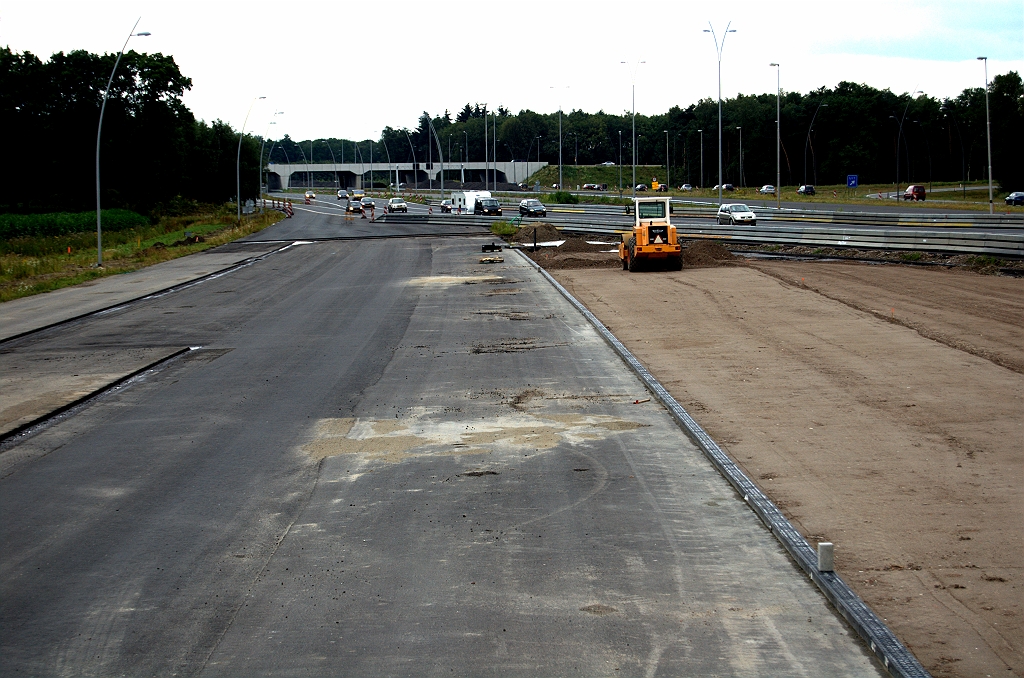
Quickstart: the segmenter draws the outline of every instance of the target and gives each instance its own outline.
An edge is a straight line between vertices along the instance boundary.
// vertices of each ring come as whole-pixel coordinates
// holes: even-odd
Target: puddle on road
[[[321,420],[316,424],[315,437],[302,448],[309,456],[317,460],[340,455],[355,455],[367,460],[378,460],[387,463],[398,463],[409,457],[483,455],[497,453],[508,454],[549,450],[561,444],[575,445],[638,429],[647,425],[606,415],[516,413],[491,417],[481,421],[437,420],[431,418],[442,413],[422,408],[404,419],[331,418]]]

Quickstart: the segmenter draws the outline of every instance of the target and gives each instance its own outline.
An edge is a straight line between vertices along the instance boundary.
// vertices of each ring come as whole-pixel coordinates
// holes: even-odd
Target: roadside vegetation
[[[0,302],[58,289],[106,276],[134,271],[151,265],[215,247],[261,230],[283,218],[280,212],[267,212],[243,219],[242,224],[236,224],[236,213],[233,204],[219,208],[211,206],[192,215],[163,217],[153,224],[139,215],[121,215],[123,222],[134,222],[133,226],[117,230],[107,230],[108,226],[104,220],[103,247],[103,268],[96,267],[97,249],[95,226],[95,213],[58,214],[48,223],[46,215],[31,215],[35,223],[44,226],[74,219],[90,224],[92,229],[54,235],[24,235],[0,240]]]

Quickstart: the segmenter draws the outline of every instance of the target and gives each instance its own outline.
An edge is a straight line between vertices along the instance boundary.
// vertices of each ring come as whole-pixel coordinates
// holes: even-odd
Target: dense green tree
[[[206,202],[232,200],[235,193],[235,163],[239,137],[226,123],[197,121],[180,99],[193,83],[179,71],[173,57],[129,51],[123,56],[109,90],[100,151],[103,207],[126,207],[147,213],[179,195]],[[55,54],[45,63],[29,52],[17,53],[0,47],[0,125],[15,132],[9,135],[4,194],[0,202],[1,211],[87,210],[95,206],[95,169],[96,133],[103,93],[117,54],[96,55],[83,51]],[[258,189],[258,139],[247,135],[243,142],[242,167],[243,195],[256,196]]]

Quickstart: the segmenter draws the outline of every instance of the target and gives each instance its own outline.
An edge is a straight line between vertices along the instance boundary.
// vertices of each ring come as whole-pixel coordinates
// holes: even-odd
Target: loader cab
[[[637,242],[642,245],[669,244],[670,228],[675,242],[674,231],[671,227],[670,220],[670,201],[666,198],[640,198],[636,200],[634,230],[637,236]]]

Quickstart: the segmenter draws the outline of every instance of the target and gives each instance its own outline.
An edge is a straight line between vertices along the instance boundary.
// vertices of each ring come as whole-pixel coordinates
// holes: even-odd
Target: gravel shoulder
[[[936,676],[1024,675],[1024,590],[1020,558],[1024,548],[1024,364],[1024,280],[940,269],[848,263],[766,261],[634,275],[611,268],[556,268],[550,272],[609,327],[769,495],[810,542],[834,541],[838,571]]]

